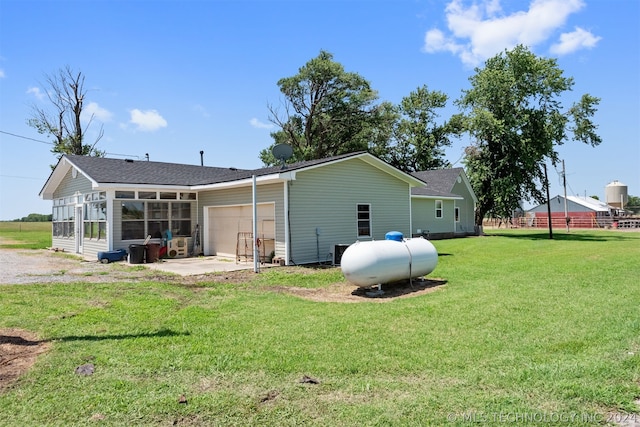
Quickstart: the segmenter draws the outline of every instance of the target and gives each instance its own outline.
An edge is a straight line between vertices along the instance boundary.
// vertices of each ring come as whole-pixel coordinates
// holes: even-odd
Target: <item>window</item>
[[[454,212],[455,218],[455,222],[460,222],[460,209],[459,207],[455,207]]]
[[[191,203],[171,203],[171,227],[173,234],[178,236],[191,235]]]
[[[176,199],[176,193],[172,192],[160,192],[160,199]]]
[[[438,218],[443,218],[443,204],[442,200],[436,200],[435,203],[435,217]]]
[[[54,237],[63,238],[73,238],[75,229],[75,202],[74,198],[62,198],[54,201],[54,205],[52,211],[52,233]]]
[[[357,237],[371,237],[371,223],[370,204],[357,204]]]
[[[145,239],[144,203],[145,202],[131,201],[122,203],[122,240]]]
[[[106,239],[106,201],[102,200],[103,201],[92,201],[84,204],[84,237],[90,239],[101,240]]]
[[[191,236],[191,214],[192,202],[177,202],[149,201],[137,200],[139,201],[122,201],[122,240],[126,240],[143,239],[150,235],[153,238],[161,238],[166,230],[170,229],[173,236]],[[155,193],[151,193],[139,192],[138,197],[154,194],[155,199]],[[166,193],[171,194],[175,195],[177,193]]]
[[[116,191],[115,196],[116,199],[134,199],[135,197],[135,192],[133,191]]]
[[[141,199],[156,199],[157,197],[156,192],[151,192],[139,191],[138,194],[138,198]]]
[[[169,204],[160,202],[147,202],[147,207],[148,235],[150,235],[154,238],[161,238],[163,232],[169,228]]]

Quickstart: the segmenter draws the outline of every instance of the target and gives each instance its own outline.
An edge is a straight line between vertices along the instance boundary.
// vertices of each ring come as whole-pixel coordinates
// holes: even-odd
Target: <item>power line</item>
[[[38,180],[40,181],[44,178],[40,177],[28,177],[22,176],[4,175],[0,174],[0,177],[5,178],[27,179],[32,180]]]
[[[12,136],[19,138],[25,139],[33,141],[50,145],[54,145],[54,143],[50,141],[44,141],[16,134],[0,130],[0,133],[6,134]]]
[[[1,130],[0,129],[0,133],[12,136],[19,138],[50,145],[55,145],[55,143],[48,141],[39,140],[34,138],[24,136]],[[114,156],[127,157],[135,157],[139,159],[143,157],[143,156],[127,154],[113,153],[106,152],[105,154]]]

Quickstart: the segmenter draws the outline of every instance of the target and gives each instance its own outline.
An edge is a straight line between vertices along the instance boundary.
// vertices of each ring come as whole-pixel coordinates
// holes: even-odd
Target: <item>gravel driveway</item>
[[[46,250],[30,250],[0,249],[0,284],[60,283],[79,282],[98,282],[135,281],[144,277],[149,277],[149,270],[132,268],[125,262],[103,264],[97,261],[86,261],[68,254]]]

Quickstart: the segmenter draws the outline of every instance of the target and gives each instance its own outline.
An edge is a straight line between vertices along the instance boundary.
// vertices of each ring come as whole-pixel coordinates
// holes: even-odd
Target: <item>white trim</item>
[[[416,195],[411,195],[411,198],[421,199],[434,200],[464,200],[464,197],[460,196],[436,196]]]

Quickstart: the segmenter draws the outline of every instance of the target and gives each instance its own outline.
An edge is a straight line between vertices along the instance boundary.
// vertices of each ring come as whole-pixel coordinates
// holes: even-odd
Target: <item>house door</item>
[[[83,234],[84,236],[83,227],[83,206],[76,206],[75,221],[75,228],[74,232],[75,238],[75,252],[79,254],[83,254]]]
[[[253,222],[253,205],[237,205],[222,207],[209,207],[208,212],[208,228],[207,232],[208,254],[214,255],[236,257],[239,245],[243,255],[246,251],[245,246],[252,244]],[[261,250],[267,255],[275,249],[274,243],[275,235],[275,205],[271,203],[257,205],[258,222],[257,220],[258,236],[265,243]]]

